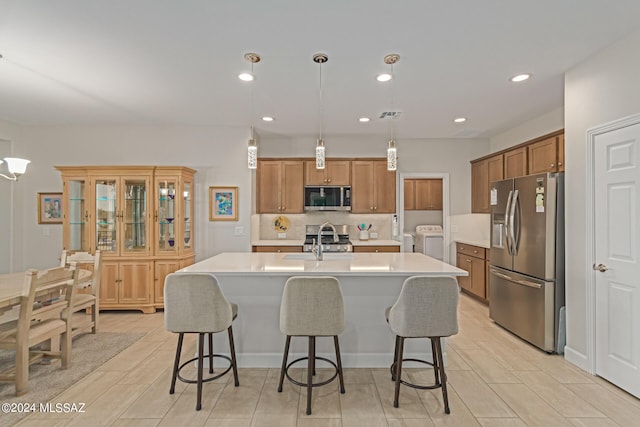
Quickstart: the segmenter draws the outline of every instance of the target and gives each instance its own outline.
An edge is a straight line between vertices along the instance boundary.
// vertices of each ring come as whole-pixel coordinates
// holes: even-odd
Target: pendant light
[[[328,61],[328,57],[325,53],[318,53],[313,56],[313,61],[319,64],[319,116],[320,120],[319,127],[319,138],[317,139],[317,143],[315,151],[316,169],[325,169],[325,145],[322,136],[323,113],[322,102],[322,64]]]
[[[253,118],[254,114],[254,90],[252,85],[251,90],[251,107],[250,112],[251,134],[250,138],[248,142],[248,149],[247,153],[248,167],[250,169],[257,169],[257,146],[254,134]],[[254,64],[260,61],[261,59],[259,55],[255,53],[246,53],[244,56],[245,59],[251,63],[251,76],[254,77]],[[249,80],[244,81],[252,81],[254,79]]]
[[[391,95],[391,113],[390,140],[388,141],[387,154],[387,170],[392,171],[397,170],[397,154],[396,143],[394,139],[395,127],[395,119],[398,115],[394,113],[393,82],[394,77],[393,70],[393,64],[399,62],[400,56],[396,54],[390,54],[384,57],[384,62],[390,66],[389,80],[391,85],[390,91]]]

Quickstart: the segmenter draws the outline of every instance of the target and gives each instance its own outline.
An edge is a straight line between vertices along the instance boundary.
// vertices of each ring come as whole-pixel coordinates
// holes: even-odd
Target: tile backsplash
[[[286,233],[286,239],[305,239],[305,225],[319,225],[327,221],[335,225],[348,225],[349,234],[351,239],[357,239],[358,232],[357,224],[361,224],[372,225],[370,232],[378,233],[378,240],[385,240],[392,239],[392,214],[354,214],[342,212],[315,212],[304,214],[256,214],[252,219],[252,223],[256,225],[252,229],[252,240],[273,240],[278,239],[278,233],[275,228],[274,222],[278,217],[282,216],[286,217],[289,221],[290,226]]]

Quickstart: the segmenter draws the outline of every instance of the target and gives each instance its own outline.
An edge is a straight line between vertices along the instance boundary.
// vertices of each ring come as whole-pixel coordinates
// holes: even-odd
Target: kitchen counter
[[[274,239],[272,240],[260,240],[252,241],[251,244],[253,246],[304,246],[304,239]]]
[[[179,270],[178,274],[186,272],[208,272],[216,276],[226,297],[239,306],[238,316],[233,325],[237,355],[240,367],[280,367],[285,338],[279,328],[279,311],[284,284],[289,277],[296,275],[329,275],[337,277],[341,284],[344,298],[346,327],[340,338],[343,366],[348,367],[374,367],[389,368],[393,358],[394,337],[385,321],[384,310],[395,302],[405,279],[414,275],[432,275],[467,276],[466,271],[421,254],[413,253],[349,253],[345,254],[325,253],[325,261],[316,261],[311,253],[223,253]],[[420,340],[408,340],[405,352],[408,357],[430,358],[426,352],[430,347]],[[334,358],[332,339],[319,338],[317,344],[318,356]],[[303,356],[306,352],[307,340],[299,338],[293,340],[290,360]],[[214,334],[214,345],[222,352],[228,351],[226,334]]]
[[[353,246],[401,246],[401,242],[394,240],[371,239],[367,240],[363,240],[351,239]]]
[[[461,243],[463,244],[472,245],[488,249],[490,249],[490,241],[488,240],[479,240],[459,239],[455,239],[455,242]]]

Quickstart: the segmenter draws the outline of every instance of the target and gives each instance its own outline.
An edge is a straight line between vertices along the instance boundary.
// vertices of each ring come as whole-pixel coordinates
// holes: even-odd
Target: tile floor
[[[33,414],[21,421],[21,426],[172,426],[241,427],[248,426],[349,427],[362,426],[417,427],[437,425],[456,426],[640,426],[640,401],[598,377],[594,377],[566,362],[559,355],[547,355],[493,324],[488,317],[488,307],[463,294],[460,303],[460,333],[448,340],[448,378],[451,415],[444,414],[440,390],[424,391],[401,387],[400,408],[392,407],[393,385],[386,369],[345,369],[346,394],[339,394],[336,382],[313,391],[313,415],[305,416],[306,392],[286,381],[283,393],[277,393],[278,369],[239,369],[241,387],[234,388],[230,375],[204,386],[202,411],[195,411],[196,387],[178,382],[174,396],[168,394],[176,336],[164,331],[162,312],[150,315],[112,312],[101,313],[103,331],[145,331],[146,336],[57,397],[54,402],[86,402],[86,412],[75,416],[66,414]],[[406,370],[413,381],[431,379],[432,370]],[[188,353],[196,347],[191,339]],[[302,377],[303,370],[299,369],[294,373]]]

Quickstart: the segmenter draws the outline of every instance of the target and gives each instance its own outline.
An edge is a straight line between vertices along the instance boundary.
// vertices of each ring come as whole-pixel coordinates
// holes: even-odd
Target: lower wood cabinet
[[[153,279],[152,271],[153,261],[143,260],[138,261],[134,260],[112,261],[104,260],[102,267],[102,274],[100,286],[100,309],[130,309],[141,310],[145,313],[151,313],[155,312],[155,308],[153,298]]]
[[[458,283],[464,291],[483,299],[488,299],[486,282],[487,270],[485,248],[466,244],[456,243],[456,266],[468,272],[468,277],[458,277]]]
[[[252,252],[269,252],[282,253],[299,252],[303,252],[303,246],[252,246]]]
[[[371,253],[382,252],[400,252],[400,246],[392,245],[388,245],[384,246],[353,246],[353,252],[361,252],[359,253],[367,252]]]

